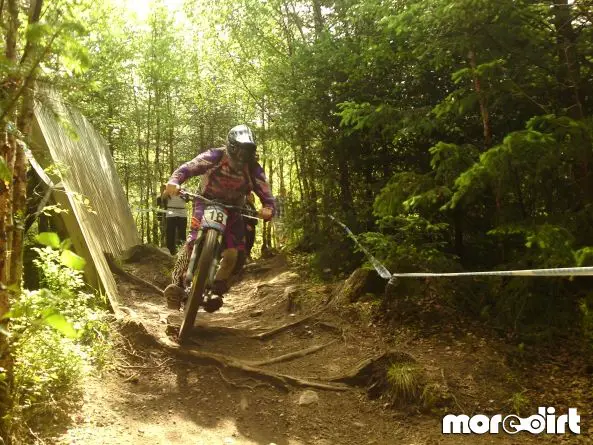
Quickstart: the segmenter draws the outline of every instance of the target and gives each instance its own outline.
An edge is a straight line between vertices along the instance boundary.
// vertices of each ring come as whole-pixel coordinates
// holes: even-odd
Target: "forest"
[[[77,345],[99,362],[106,357],[101,332],[109,330],[100,319],[109,309],[85,289],[80,274],[59,269],[65,264],[77,270],[77,256],[61,264],[58,257],[69,249],[68,241],[41,236],[36,224],[28,228],[28,165],[25,153],[33,123],[34,102],[45,102],[51,89],[85,116],[106,140],[143,243],[158,244],[161,236],[155,198],[174,170],[203,151],[224,145],[229,128],[245,122],[257,136],[259,159],[275,195],[286,196],[286,250],[302,259],[312,280],[327,282],[346,279],[358,267],[371,268],[365,255],[327,214],[344,223],[390,272],[450,272],[495,271],[593,266],[593,0],[158,0],[149,2],[72,0],[0,0],[2,47],[0,55],[0,317],[0,392],[3,444],[30,435],[19,422],[43,411],[30,411],[36,400],[48,400],[72,374],[48,371],[50,383],[33,399],[19,388],[36,377],[23,374],[23,356],[30,360],[39,345],[35,330],[56,332],[51,351],[64,346],[71,328],[66,320],[94,318]],[[399,279],[372,303],[383,319],[397,309],[400,296],[436,295],[436,303],[487,327],[518,348],[542,347],[558,340],[577,345],[593,370],[593,293],[589,277],[492,277]],[[28,274],[36,275],[41,268],[43,290],[24,289]],[[258,242],[265,247],[272,244],[272,224],[266,224]],[[38,251],[37,270],[22,260],[33,249]],[[63,292],[70,305],[56,300]]]

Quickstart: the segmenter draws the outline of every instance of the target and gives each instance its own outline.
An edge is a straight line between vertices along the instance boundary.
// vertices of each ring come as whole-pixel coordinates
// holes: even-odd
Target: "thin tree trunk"
[[[453,211],[454,224],[455,236],[455,254],[459,257],[462,264],[464,260],[464,242],[463,237],[464,233],[463,226],[464,216],[464,212],[460,205],[457,205]]]
[[[13,214],[18,216],[15,222],[13,232],[11,265],[10,266],[10,283],[20,286],[22,274],[24,231],[24,216],[26,213],[26,191],[27,186],[26,171],[26,161],[23,147],[17,144],[15,162],[13,194]],[[31,133],[33,117],[34,97],[36,73],[36,67],[31,72],[28,84],[32,86],[24,89],[22,104],[17,123],[20,132],[28,139]],[[29,25],[39,22],[42,4],[42,0],[31,1],[29,15]],[[27,41],[23,57],[30,53],[36,55],[39,51],[38,44],[33,41]]]
[[[284,158],[280,156],[279,161],[279,189],[281,193],[286,190],[285,188],[284,167]]]
[[[264,102],[262,101],[261,107],[261,111],[262,131],[259,137],[259,145],[262,150],[262,167],[265,173],[268,162],[268,153],[266,141],[265,136],[265,127],[266,123],[265,118],[266,118],[265,113]],[[270,233],[268,229],[270,224],[266,221],[264,221],[262,227],[262,254],[268,250],[271,246],[271,242],[269,235]],[[269,177],[269,181],[271,181],[271,177]],[[271,159],[270,162],[271,165]]]
[[[293,154],[294,164],[296,171],[297,180],[299,188],[300,196],[302,203],[306,198],[306,191],[304,187],[303,171],[298,159],[298,155],[296,150],[293,146]]]
[[[474,89],[478,97],[481,116],[483,126],[484,148],[486,150],[491,147],[492,141],[492,133],[489,114],[487,98],[483,90],[480,79],[477,72],[477,65],[475,51],[471,49],[468,54],[469,63],[473,71],[473,79]]]
[[[107,136],[107,139],[108,147],[112,157],[114,156],[115,146],[114,148],[113,137],[114,129],[112,125],[109,125]],[[113,118],[113,107],[110,99],[109,101],[108,106],[108,121],[110,122]]]
[[[155,151],[154,172],[156,176],[156,189],[152,191],[150,202],[151,207],[156,207],[156,190],[159,190],[159,186],[162,182],[162,175],[163,177],[161,162],[161,114],[160,104],[161,98],[161,91],[157,86],[155,93],[155,108],[156,122],[155,145]],[[152,238],[157,245],[159,240],[158,229],[159,223],[158,215],[156,212],[152,212],[153,221],[152,222]]]
[[[169,120],[168,133],[168,153],[169,169],[168,174],[166,180],[168,177],[173,172],[175,167],[174,156],[174,141],[175,121],[175,117],[173,109],[171,106],[171,95],[169,90],[167,93],[167,115]]]
[[[266,236],[268,244],[268,247],[272,247],[272,242],[271,229],[272,223],[268,222],[264,225],[264,229],[266,232]],[[269,166],[269,179],[270,189],[273,190],[273,175],[274,171],[273,166],[273,162],[271,158],[270,157]]]
[[[315,181],[316,177],[313,156],[312,158],[310,151],[305,149],[304,154],[305,171],[304,176],[306,176],[309,184],[309,192],[310,196],[308,204],[309,211],[308,214],[308,220],[309,226],[313,229],[313,233],[317,233],[319,228],[318,219],[318,195]]]
[[[7,283],[10,276],[10,257],[12,249],[13,212],[12,207],[12,199],[13,189],[11,184],[6,184],[0,180],[0,283]],[[16,50],[19,24],[18,15],[18,2],[14,0],[8,0],[7,7],[9,15],[5,38],[6,40],[5,56],[10,63],[16,64],[17,55]],[[2,130],[0,144],[0,154],[8,167],[11,177],[14,170],[16,147],[16,140],[13,133],[6,133],[4,129],[7,122],[0,119],[0,126]],[[8,98],[13,97],[14,93],[18,87],[19,79],[10,76],[2,82],[1,89],[2,95]],[[2,301],[0,301],[0,316],[8,310],[8,294],[2,294]],[[14,112],[6,116],[8,121],[15,121]]]
[[[321,36],[323,30],[324,24],[322,12],[321,5],[319,0],[312,0],[312,4],[314,16],[314,26],[316,38],[319,39]]]
[[[559,60],[559,67],[557,73],[557,81],[561,87],[559,93],[560,104],[562,103],[571,117],[575,119],[582,119],[584,115],[580,87],[581,80],[580,71],[580,66],[578,61],[576,44],[577,38],[572,22],[571,5],[568,0],[553,0],[552,4],[554,16],[553,22],[556,31],[557,49]]]
[[[294,189],[293,172],[293,168],[295,168],[295,164],[296,160],[295,158],[295,162],[290,163],[289,166],[288,178],[289,196],[294,196]],[[294,160],[294,156],[293,154],[293,158]]]
[[[149,89],[147,120],[147,132],[145,148],[145,158],[144,162],[145,168],[144,172],[146,189],[144,197],[143,206],[148,209],[151,204],[151,188],[152,178],[149,155],[150,153],[152,108],[152,91]],[[151,244],[151,231],[150,218],[151,212],[145,212],[146,226],[146,234],[147,242]]]
[[[582,102],[581,81],[581,71],[577,49],[577,36],[573,24],[574,19],[571,12],[572,4],[567,0],[553,0],[552,5],[554,15],[553,20],[556,33],[557,50],[559,61],[557,73],[557,80],[559,87],[559,102],[571,118],[578,120],[583,119],[585,115]],[[593,154],[591,150],[592,141],[590,139],[583,144],[589,149],[584,150],[579,160],[578,175],[577,179],[585,202],[589,204],[593,202],[593,173],[590,166],[593,161]]]
[[[339,156],[338,163],[339,174],[340,192],[340,203],[343,211],[345,215],[350,215],[352,212],[352,203],[353,201],[350,184],[350,175],[348,163],[346,159],[342,156]]]
[[[12,250],[10,269],[10,276],[8,282],[14,285],[20,286],[22,275],[24,224],[24,216],[26,213],[26,162],[23,148],[17,143],[14,175],[13,198],[13,207],[12,211],[14,215],[18,215],[14,219],[13,227]]]

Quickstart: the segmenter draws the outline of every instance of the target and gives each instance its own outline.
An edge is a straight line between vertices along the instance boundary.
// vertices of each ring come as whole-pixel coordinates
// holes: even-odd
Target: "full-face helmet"
[[[256,149],[257,147],[254,136],[250,128],[246,125],[239,125],[232,128],[229,132],[227,138],[227,149],[232,161],[239,165],[243,165],[255,161]]]

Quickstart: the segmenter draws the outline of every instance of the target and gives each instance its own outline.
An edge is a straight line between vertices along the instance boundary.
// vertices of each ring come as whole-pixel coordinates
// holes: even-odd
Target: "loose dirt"
[[[122,305],[128,316],[120,324],[114,364],[101,375],[87,378],[83,406],[72,417],[72,426],[53,442],[60,444],[102,444],[347,445],[374,444],[378,445],[483,444],[558,443],[562,441],[590,443],[586,424],[582,423],[584,435],[534,436],[522,432],[517,435],[442,435],[441,420],[445,412],[472,414],[510,413],[512,397],[526,388],[516,380],[496,345],[467,330],[466,334],[448,333],[424,337],[404,326],[388,330],[376,325],[361,307],[337,307],[331,304],[336,291],[334,286],[310,283],[281,256],[247,265],[243,275],[226,297],[224,307],[215,314],[199,313],[191,341],[182,347],[175,344],[175,335],[183,313],[167,310],[161,294],[120,275],[118,282]],[[428,407],[418,400],[410,402],[395,400],[368,387],[374,381],[361,378],[349,385],[335,381],[361,367],[365,361],[389,351],[412,358],[422,370],[423,379],[432,385],[434,404]],[[165,256],[137,255],[123,266],[127,271],[161,288],[167,284],[172,258]],[[273,360],[299,351],[301,356],[289,356],[280,361]],[[283,375],[297,380],[283,380]]]

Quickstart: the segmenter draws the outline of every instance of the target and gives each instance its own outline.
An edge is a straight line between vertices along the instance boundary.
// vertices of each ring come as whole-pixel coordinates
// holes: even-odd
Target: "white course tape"
[[[167,211],[162,209],[156,208],[134,208],[131,210],[135,213],[150,213],[152,212],[164,214],[173,214],[173,212],[171,211]]]
[[[349,237],[351,237],[360,249],[367,257],[381,278],[389,280],[400,277],[415,277],[419,278],[432,277],[452,277],[475,276],[548,276],[593,276],[593,267],[574,267],[562,268],[532,269],[501,271],[463,272],[453,273],[431,273],[427,272],[403,273],[390,273],[387,268],[374,257],[358,240],[349,228],[331,215],[321,215],[329,218],[345,229]]]
[[[471,276],[593,276],[593,267],[574,267],[570,268],[531,269],[502,271],[465,272],[457,273],[395,273],[391,274],[391,277],[448,277]]]
[[[367,257],[381,278],[389,280],[392,276],[392,275],[385,266],[376,259],[358,240],[351,230],[344,224],[339,221],[332,215],[319,215],[328,217],[339,225],[344,228],[347,233],[353,240],[361,250]]]

